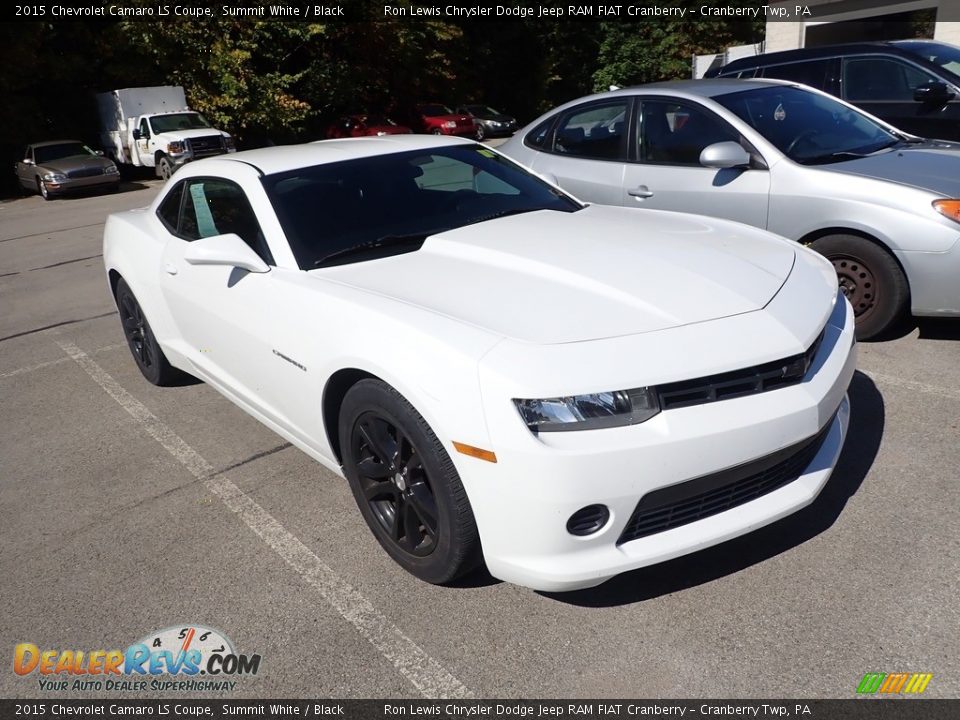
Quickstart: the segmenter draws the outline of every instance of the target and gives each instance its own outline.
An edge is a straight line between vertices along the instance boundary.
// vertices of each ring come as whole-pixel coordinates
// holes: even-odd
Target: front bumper
[[[849,403],[845,395],[856,367],[853,315],[848,303],[840,301],[827,325],[823,340],[803,383],[735,399],[666,411],[640,425],[599,430],[541,434],[534,442],[514,441],[492,431],[502,423],[490,424],[498,464],[466,459],[457,463],[476,516],[489,572],[500,579],[544,591],[568,591],[595,586],[620,573],[665,561],[732,539],[791,514],[811,503],[826,483],[840,455],[849,420]],[[793,481],[758,498],[705,518],[621,544],[617,544],[641,497],[653,491],[750,462],[815,436],[825,429],[825,437],[816,454]],[[593,503],[607,505],[611,517],[600,531],[585,537],[572,536],[566,529],[567,519],[578,510]]]
[[[64,181],[59,183],[50,182],[46,182],[47,189],[50,194],[63,194],[71,192],[85,190],[100,187],[115,187],[119,185],[120,181],[120,177],[119,173],[108,174],[110,175],[103,174],[94,176],[79,178],[68,178]]]

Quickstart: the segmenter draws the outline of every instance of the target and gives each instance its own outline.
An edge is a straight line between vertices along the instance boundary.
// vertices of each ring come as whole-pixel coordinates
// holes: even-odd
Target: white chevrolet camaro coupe
[[[494,577],[548,592],[592,587],[622,572],[671,559],[749,532],[810,504],[829,478],[842,448],[850,412],[846,392],[855,368],[854,321],[831,264],[814,252],[761,230],[728,221],[678,213],[584,205],[495,151],[467,140],[396,136],[254,150],[191,163],[177,172],[150,207],[112,215],[106,224],[103,256],[132,357],[150,383],[169,384],[183,371],[209,383],[249,413],[349,482],[364,519],[383,548],[406,570],[431,583],[447,583],[484,562]]]

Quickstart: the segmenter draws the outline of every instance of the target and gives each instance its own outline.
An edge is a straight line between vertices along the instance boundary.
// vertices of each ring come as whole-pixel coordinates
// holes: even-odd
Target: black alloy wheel
[[[170,365],[155,338],[141,307],[125,281],[120,278],[116,291],[116,300],[125,338],[132,355],[143,376],[152,384],[160,386],[175,384],[183,378],[184,374]]]
[[[351,450],[356,463],[356,469],[363,493],[372,514],[391,540],[400,550],[418,557],[425,557],[436,549],[439,531],[437,503],[420,455],[407,436],[388,419],[375,412],[367,412],[355,421],[351,442]]]
[[[394,388],[379,380],[371,378],[358,381],[345,395],[340,411],[339,437],[344,471],[362,515],[380,545],[399,565],[418,578],[436,584],[449,582],[471,571],[482,562],[480,542],[472,509],[458,474],[443,445],[420,414]]]
[[[833,265],[838,277],[839,288],[852,305],[856,323],[857,339],[868,339],[879,335],[890,329],[907,311],[909,296],[909,287],[902,270],[894,258],[879,245],[863,237],[852,235],[830,235],[815,241],[809,246],[826,257]]]

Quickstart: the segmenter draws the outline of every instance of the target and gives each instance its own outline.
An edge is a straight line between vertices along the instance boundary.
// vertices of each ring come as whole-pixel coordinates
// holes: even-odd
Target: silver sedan
[[[960,316],[960,144],[915,138],[824,93],[799,85],[776,81],[724,79],[659,83],[585,97],[551,110],[497,149],[584,200],[602,204],[693,212],[735,220],[763,228],[813,247],[832,261],[856,314],[858,336],[865,339],[884,332],[908,311],[917,316]]]

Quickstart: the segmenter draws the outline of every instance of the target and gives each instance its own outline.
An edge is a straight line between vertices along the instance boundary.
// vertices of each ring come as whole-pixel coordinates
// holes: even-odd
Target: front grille
[[[690,380],[664,384],[657,387],[661,410],[666,410],[702,404],[765,392],[801,382],[809,369],[823,339],[823,331],[805,353],[751,367]]]
[[[822,446],[833,422],[833,417],[819,433],[812,437],[762,458],[712,474],[653,491],[643,496],[634,511],[617,545],[694,522],[744,504],[783,487],[797,479],[810,464]]]
[[[89,167],[69,171],[65,174],[69,178],[82,178],[103,175],[103,167]]]
[[[223,141],[223,138],[219,135],[213,135],[191,138],[188,140],[194,158],[210,156],[222,154],[226,152]]]

